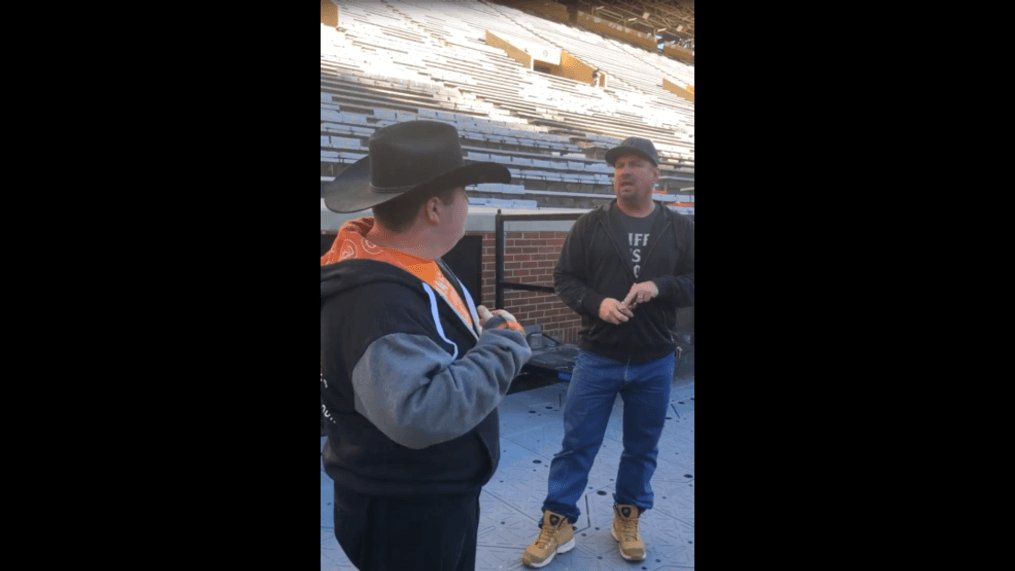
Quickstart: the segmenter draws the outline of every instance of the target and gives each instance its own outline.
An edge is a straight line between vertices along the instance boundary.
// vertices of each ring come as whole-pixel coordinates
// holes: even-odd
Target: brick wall
[[[553,273],[567,232],[525,231],[521,232],[505,232],[504,281],[553,287]],[[576,343],[580,320],[576,313],[561,302],[555,294],[549,293],[504,289],[504,309],[514,315],[522,325],[542,324],[543,332],[566,343]],[[496,299],[495,288],[496,271],[495,232],[473,232],[469,234],[482,236],[482,302],[492,309]]]

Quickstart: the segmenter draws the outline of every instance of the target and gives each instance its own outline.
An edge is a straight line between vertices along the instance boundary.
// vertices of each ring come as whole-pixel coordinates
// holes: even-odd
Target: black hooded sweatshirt
[[[555,292],[565,304],[580,315],[579,347],[618,361],[640,363],[655,360],[675,351],[676,343],[671,331],[676,327],[676,309],[694,305],[694,222],[662,204],[651,229],[654,239],[643,261],[640,275],[636,280],[628,252],[625,231],[612,222],[610,210],[617,207],[615,198],[611,203],[597,207],[579,218],[573,226],[563,246],[555,273]],[[617,326],[601,320],[598,313],[601,302],[608,297],[623,301],[633,284],[652,280],[659,289],[659,296],[633,309],[634,318]]]
[[[372,260],[352,259],[321,266],[322,403],[328,434],[323,460],[326,473],[339,485],[357,492],[374,495],[408,495],[463,493],[476,490],[490,479],[499,461],[499,426],[497,406],[531,354],[522,332],[507,328],[503,317],[490,318],[482,332],[477,325],[469,326],[441,296],[417,277],[388,263]],[[475,316],[474,303],[449,268],[438,261],[440,268]]]

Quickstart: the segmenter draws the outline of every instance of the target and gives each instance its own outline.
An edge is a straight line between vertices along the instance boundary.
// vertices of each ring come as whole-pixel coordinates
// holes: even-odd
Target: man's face
[[[659,177],[659,170],[652,162],[641,155],[634,153],[620,155],[614,162],[615,173],[614,180],[614,189],[618,199],[637,202],[650,199],[654,185]]]
[[[460,187],[456,190],[455,199],[452,206],[454,207],[453,214],[453,228],[458,228],[457,237],[455,240],[455,245],[464,236],[466,221],[468,213],[468,199],[464,187]]]
[[[465,231],[465,226],[468,213],[468,199],[463,186],[453,190],[454,200],[449,204],[442,204],[443,214],[441,221],[442,230],[441,235],[447,238],[445,245],[449,251],[458,243],[464,235]]]

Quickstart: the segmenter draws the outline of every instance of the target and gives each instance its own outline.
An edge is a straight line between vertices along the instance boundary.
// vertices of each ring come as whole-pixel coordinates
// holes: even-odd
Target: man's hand
[[[517,321],[511,313],[501,309],[496,309],[492,312],[483,305],[476,306],[478,316],[480,319],[479,327],[484,327],[486,322],[496,316],[502,316],[508,321],[517,323]]]
[[[599,309],[599,317],[603,320],[615,325],[625,322],[632,318],[633,314],[626,304],[613,298],[605,298],[601,303]]]
[[[649,301],[659,294],[659,290],[652,280],[634,284],[622,303],[626,306],[632,309],[639,304]]]

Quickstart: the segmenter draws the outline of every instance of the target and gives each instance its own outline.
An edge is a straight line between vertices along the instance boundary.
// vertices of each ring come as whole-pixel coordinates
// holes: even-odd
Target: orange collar
[[[435,289],[452,307],[469,327],[474,327],[470,312],[457,292],[441,271],[435,261],[374,244],[364,237],[374,227],[375,221],[371,216],[348,221],[341,226],[337,236],[329,251],[321,259],[321,266],[349,259],[369,259],[392,264],[414,275]]]

